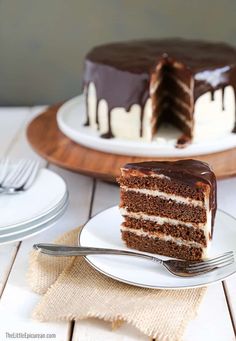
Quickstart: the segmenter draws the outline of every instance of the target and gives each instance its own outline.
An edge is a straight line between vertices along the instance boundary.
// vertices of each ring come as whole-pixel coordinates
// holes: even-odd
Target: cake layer
[[[122,226],[131,229],[138,230],[142,230],[147,233],[151,232],[169,235],[176,238],[181,238],[187,241],[194,241],[203,245],[203,246],[207,246],[207,242],[205,234],[203,230],[198,228],[188,227],[181,224],[173,225],[165,223],[161,225],[149,220],[130,218],[132,217],[125,216],[124,222]]]
[[[204,201],[205,197],[203,190],[199,185],[199,187],[195,186],[194,187],[182,182],[177,182],[176,180],[172,181],[167,177],[161,177],[158,175],[154,176],[137,174],[137,176],[129,176],[128,172],[122,170],[122,176],[118,179],[119,185],[132,188],[143,188],[151,190],[156,190],[170,194],[174,194],[186,198],[190,198],[195,200]]]
[[[120,186],[120,188],[124,191],[130,191],[147,195],[150,195],[155,197],[158,196],[162,198],[167,200],[171,200],[175,201],[179,203],[189,204],[195,206],[205,207],[205,206],[204,202],[200,200],[196,200],[191,198],[186,198],[179,195],[173,194],[171,194],[157,190],[148,189],[144,188],[135,188],[124,186]]]
[[[166,241],[155,238],[151,238],[144,236],[137,235],[128,231],[122,231],[122,239],[126,242],[127,247],[135,249],[142,251],[147,252],[163,255],[176,258],[188,260],[199,260],[205,257],[203,248],[194,246],[181,245],[169,240]]]
[[[141,219],[154,222],[159,225],[166,224],[172,225],[176,226],[181,224],[182,225],[187,227],[201,229],[205,231],[207,226],[205,223],[201,223],[187,222],[176,219],[172,219],[168,217],[164,217],[155,215],[150,215],[146,214],[143,212],[131,212],[126,209],[127,208],[121,207],[120,208],[120,212],[122,216],[129,217],[137,219]],[[209,233],[211,228],[211,227],[211,223],[209,227]]]
[[[150,215],[158,215],[175,219],[180,219],[181,221],[199,223],[205,223],[207,218],[206,213],[206,209],[198,206],[188,205],[171,200],[167,200],[160,197],[155,197],[130,191],[121,191],[121,200],[120,207],[125,207],[128,211],[135,212],[143,212]]]
[[[179,105],[181,108],[181,110],[184,109],[188,112],[192,111],[191,110],[191,106],[184,102],[184,100],[183,102],[181,98],[175,97],[174,96],[174,100],[175,104]],[[173,96],[172,99],[173,101]]]
[[[204,248],[203,244],[193,241],[184,240],[183,238],[179,238],[168,235],[155,231],[145,231],[142,229],[136,229],[128,228],[123,225],[121,225],[121,232],[129,232],[138,236],[146,237],[151,238],[156,240],[169,241],[170,241],[177,244],[178,245],[182,245],[190,247],[195,247]]]

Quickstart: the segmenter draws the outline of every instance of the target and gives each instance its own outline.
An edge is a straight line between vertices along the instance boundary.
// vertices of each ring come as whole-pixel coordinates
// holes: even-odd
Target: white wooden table
[[[41,323],[31,319],[31,311],[39,300],[39,296],[33,293],[27,285],[26,276],[28,264],[28,257],[33,244],[39,242],[51,242],[59,235],[85,222],[90,216],[103,209],[114,204],[118,203],[119,197],[118,186],[98,181],[91,178],[60,169],[50,164],[41,159],[42,165],[51,169],[63,176],[68,184],[70,195],[70,203],[65,215],[56,223],[54,227],[32,238],[12,244],[0,246],[0,341],[9,340],[12,333],[45,334],[50,334],[52,340],[61,341],[90,341],[94,340],[99,341],[109,340],[122,341],[149,340],[133,327],[125,325],[113,332],[109,323],[93,319],[72,323]],[[184,341],[226,341],[235,340],[236,330],[236,275],[222,283],[218,283],[209,287],[197,317],[189,325],[184,336]],[[25,128],[28,122],[43,109],[39,107],[27,108],[0,108],[0,157],[7,154],[14,158],[26,157],[39,159],[27,142],[25,135]],[[231,214],[236,216],[236,178],[218,181],[218,207]],[[18,340],[25,340],[23,336]],[[36,338],[27,338],[31,341]]]

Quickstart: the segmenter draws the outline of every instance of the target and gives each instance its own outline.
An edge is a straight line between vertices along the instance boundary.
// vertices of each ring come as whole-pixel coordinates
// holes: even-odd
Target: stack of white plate
[[[45,230],[52,226],[64,212],[68,203],[68,193],[65,181],[57,174],[47,169],[41,169],[33,185],[26,191],[18,194],[8,195],[0,194],[0,245],[25,239]]]

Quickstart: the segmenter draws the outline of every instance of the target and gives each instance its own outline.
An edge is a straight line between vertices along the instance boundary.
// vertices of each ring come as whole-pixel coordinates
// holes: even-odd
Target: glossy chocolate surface
[[[97,63],[111,66],[117,69],[139,74],[145,72],[150,73],[151,69],[158,63],[164,54],[183,63],[191,69],[195,73],[207,69],[213,69],[225,66],[227,60],[227,65],[235,64],[235,60],[236,52],[234,48],[224,43],[215,43],[193,40],[188,40],[176,38],[177,39],[141,40],[113,43],[99,46],[92,49],[87,55],[86,59]]]
[[[214,43],[198,41],[193,41],[181,39],[165,39],[161,40],[146,40],[122,42],[103,45],[94,48],[87,54],[85,62],[84,81],[85,90],[91,81],[95,84],[97,95],[97,107],[101,99],[105,99],[108,104],[108,115],[109,129],[105,137],[112,137],[112,133],[110,121],[110,113],[113,108],[118,107],[124,107],[128,112],[133,104],[139,104],[141,107],[141,123],[144,106],[150,95],[149,92],[151,75],[155,72],[157,65],[167,58],[172,64],[177,63],[180,67],[178,72],[181,73],[181,77],[186,78],[186,85],[189,81],[189,76],[194,79],[194,85],[193,94],[194,102],[200,96],[206,92],[211,91],[213,100],[215,90],[222,89],[222,108],[224,105],[224,87],[227,85],[232,85],[236,94],[236,49],[224,43]],[[96,120],[99,126],[98,114]],[[87,116],[87,124],[89,124],[89,119]]]
[[[208,184],[211,184],[213,177],[214,179],[214,174],[207,163],[200,161],[192,159],[185,159],[187,160],[171,161],[151,161],[135,163],[128,163],[122,168],[127,169],[133,169],[137,170],[146,175],[153,174],[162,174],[171,178],[176,178],[181,179],[185,182],[190,182],[190,184],[194,184],[198,181],[204,182]]]

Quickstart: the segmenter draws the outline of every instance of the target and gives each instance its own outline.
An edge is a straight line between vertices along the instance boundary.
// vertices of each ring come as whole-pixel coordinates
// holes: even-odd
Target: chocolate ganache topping
[[[111,109],[118,107],[124,107],[128,113],[133,104],[139,104],[141,108],[141,113],[140,118],[142,122],[145,103],[150,96],[150,86],[152,79],[155,79],[160,69],[159,65],[166,65],[168,59],[168,66],[165,73],[170,74],[171,67],[175,66],[175,77],[181,77],[181,82],[192,89],[192,94],[187,99],[185,94],[179,94],[186,103],[188,109],[187,116],[193,114],[193,104],[203,94],[210,91],[212,95],[212,101],[214,98],[214,92],[219,89],[222,89],[222,108],[224,108],[224,87],[231,84],[236,94],[236,49],[224,43],[214,43],[199,41],[191,41],[175,38],[177,39],[149,40],[142,40],[114,43],[99,46],[94,48],[87,54],[85,62],[84,81],[85,93],[90,82],[95,83],[97,99],[97,105],[96,122],[99,126],[98,111],[98,104],[101,99],[105,99],[108,105],[108,130],[103,137],[112,137],[111,120]],[[168,77],[168,85],[170,89],[173,85],[172,77]],[[87,110],[87,120],[86,125],[90,124]],[[140,130],[140,136],[142,136],[142,127]],[[187,133],[191,137],[191,131]]]
[[[130,163],[126,164],[123,168],[129,170],[137,170],[145,175],[161,174],[166,176],[175,181],[180,182],[187,184],[192,187],[197,187],[199,182],[204,183],[210,186],[209,206],[212,213],[212,230],[214,223],[215,215],[217,207],[216,202],[216,197],[217,193],[216,188],[216,178],[214,173],[208,164],[199,160],[189,159],[173,161],[151,161],[135,163]]]

